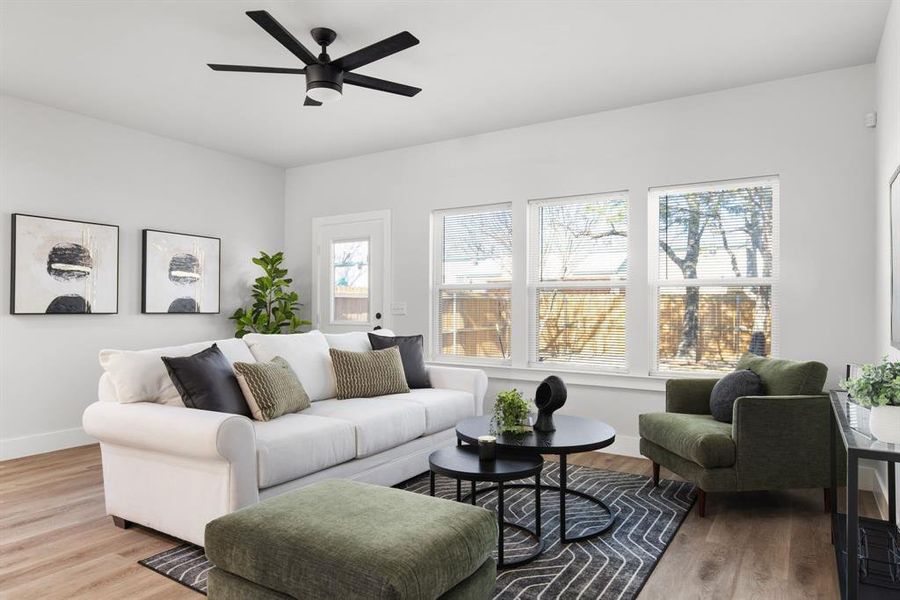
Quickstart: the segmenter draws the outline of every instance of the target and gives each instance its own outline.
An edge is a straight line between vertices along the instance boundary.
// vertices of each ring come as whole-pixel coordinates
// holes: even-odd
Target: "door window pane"
[[[333,269],[333,322],[339,322],[344,321],[369,322],[369,240],[353,240],[333,243],[332,247]]]

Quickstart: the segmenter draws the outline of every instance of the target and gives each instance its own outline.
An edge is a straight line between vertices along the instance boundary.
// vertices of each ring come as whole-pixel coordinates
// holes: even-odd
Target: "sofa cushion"
[[[243,415],[249,417],[251,413],[232,368],[216,344],[187,357],[160,357],[168,372],[185,405],[190,408]]]
[[[249,334],[241,338],[246,342],[257,361],[266,362],[273,360],[277,356],[281,356],[286,360],[297,375],[310,400],[315,401],[334,397],[336,389],[328,343],[322,332],[315,330],[308,333],[298,334]]]
[[[369,351],[373,349],[369,341],[367,332],[357,331],[358,332],[339,333],[341,334],[324,333],[327,342],[330,348],[341,350],[356,352],[360,352]],[[393,332],[385,329],[381,329],[370,333],[385,336],[392,336]]]
[[[734,442],[731,434],[732,428],[731,424],[718,422],[710,415],[683,414],[677,413],[649,413],[639,415],[639,436],[669,451],[706,468],[727,467],[734,464],[736,451]]]
[[[432,388],[429,378],[424,356],[424,340],[422,335],[406,336],[387,336],[369,332],[369,338],[370,344],[374,350],[384,349],[389,347],[396,346],[400,352],[404,372],[408,386],[413,389],[420,388]]]
[[[336,384],[336,397],[340,399],[381,396],[392,394],[404,394],[410,391],[405,378],[400,352],[396,346],[387,349],[362,352],[354,352],[338,350],[333,348],[329,348]]]
[[[763,394],[762,382],[759,376],[751,371],[745,369],[735,371],[724,376],[716,382],[710,394],[709,407],[711,415],[718,421],[732,424],[734,404],[739,397],[748,396],[757,396]]]
[[[246,363],[238,362],[233,365],[233,369],[248,406],[255,420],[267,421],[288,413],[298,412],[310,406],[310,400],[298,378],[286,360],[281,357],[276,357],[269,362]]]
[[[192,343],[179,346],[163,347],[136,351],[105,349],[100,351],[99,360],[102,367],[109,375],[116,392],[116,398],[120,403],[145,402],[153,402],[176,406],[185,406],[180,395],[173,383],[161,358],[162,356],[177,357],[194,355],[215,343],[230,364],[237,362],[254,362],[254,357],[243,340],[232,338],[223,340]]]
[[[253,423],[256,437],[258,472],[258,487],[264,488],[293,480],[352,459],[356,457],[356,436],[353,424],[343,420],[311,415],[302,412],[287,414],[270,421]]]
[[[333,399],[316,402],[301,414],[327,417],[341,420],[353,424],[356,434],[356,456],[360,458],[381,452],[417,438],[424,434],[426,429],[426,410],[421,404],[400,400],[401,396],[391,395],[369,398],[354,398],[342,400]]]
[[[827,366],[822,363],[814,361],[801,362],[781,359],[766,358],[747,352],[740,358],[735,370],[747,369],[759,375],[762,381],[765,395],[777,396],[794,395],[812,395],[821,394],[827,377]]]
[[[410,402],[420,405],[425,409],[426,419],[425,434],[431,434],[454,428],[459,421],[469,417],[475,416],[475,408],[473,396],[469,393],[455,390],[443,389],[424,388],[422,389],[413,389],[409,394],[405,394],[402,398],[404,402]]]
[[[403,599],[431,599],[443,596],[489,561],[497,540],[496,516],[482,508],[391,488],[343,480],[329,480],[278,496],[210,522],[206,528],[206,554],[215,567],[292,598]],[[453,597],[484,598],[491,595],[473,594]]]

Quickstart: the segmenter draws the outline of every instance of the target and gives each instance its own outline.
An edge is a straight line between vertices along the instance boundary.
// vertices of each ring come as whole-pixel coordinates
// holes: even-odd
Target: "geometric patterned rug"
[[[547,547],[541,555],[530,563],[498,572],[495,600],[609,599],[626,600],[636,597],[695,501],[696,491],[691,483],[661,480],[659,486],[653,487],[650,479],[643,476],[570,465],[568,469],[568,487],[591,495],[604,501],[613,511],[615,522],[612,528],[600,536],[579,542],[559,544],[558,492],[546,489],[541,496],[542,531]],[[211,566],[200,547],[184,544],[138,562],[143,565],[201,593],[206,593],[206,574]],[[570,494],[567,503],[568,536],[575,536],[609,520],[607,513],[586,500]],[[534,493],[533,489],[505,489],[504,500],[507,521],[534,529]],[[507,528],[504,549],[506,560],[530,553],[535,543],[533,538],[514,528]],[[455,500],[456,481],[438,476],[436,480],[436,496]],[[412,492],[427,494],[429,489],[428,473],[396,486]],[[547,461],[542,476],[543,483],[558,485],[558,463]],[[478,505],[491,509],[496,509],[496,493],[492,491],[478,492]],[[469,485],[464,482],[463,493],[468,493]]]

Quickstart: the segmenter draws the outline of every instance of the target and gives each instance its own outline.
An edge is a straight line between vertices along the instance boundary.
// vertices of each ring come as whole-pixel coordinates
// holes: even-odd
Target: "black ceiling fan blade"
[[[318,62],[315,56],[305,47],[288,31],[266,11],[262,10],[260,11],[249,11],[245,13],[294,55],[307,65],[315,64]]]
[[[385,80],[350,72],[344,72],[343,83],[370,89],[411,97],[420,92],[421,88],[414,87]]]
[[[272,73],[291,74],[305,74],[305,69],[268,67],[252,66],[221,64],[207,64],[211,69],[217,71],[240,72]]]
[[[418,44],[419,40],[409,32],[405,31],[346,55],[333,61],[333,65],[346,71],[352,70],[396,53]]]
[[[320,102],[312,99],[308,97],[306,97],[304,101],[304,106],[320,106],[323,104]]]

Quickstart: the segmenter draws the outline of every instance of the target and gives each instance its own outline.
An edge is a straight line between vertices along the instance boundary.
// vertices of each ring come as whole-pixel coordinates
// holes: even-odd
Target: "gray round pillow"
[[[719,422],[732,423],[733,406],[737,398],[745,396],[755,396],[762,395],[763,391],[762,381],[758,375],[749,370],[737,370],[723,377],[715,384],[710,396],[710,414]]]

